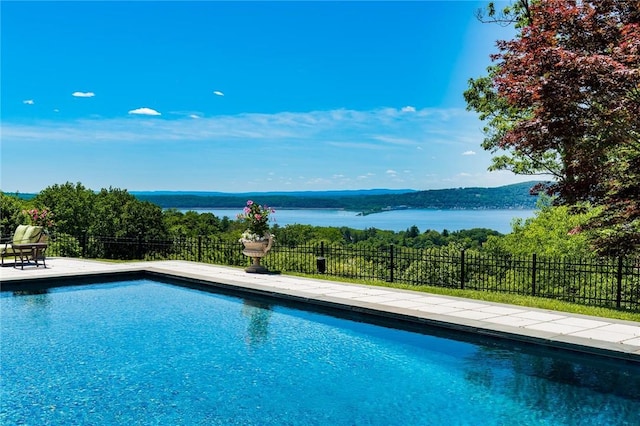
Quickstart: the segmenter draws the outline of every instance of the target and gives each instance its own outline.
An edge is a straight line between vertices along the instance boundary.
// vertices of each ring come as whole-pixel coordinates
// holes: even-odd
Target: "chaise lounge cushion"
[[[43,235],[43,226],[32,226],[28,225],[21,240],[17,240],[14,234],[14,238],[13,243],[14,244],[35,243],[39,241]]]
[[[19,244],[35,243],[40,241],[44,242],[45,236],[42,226],[24,225],[18,225],[14,233],[11,243],[0,244],[0,254],[3,258],[6,256],[12,256],[17,253],[12,247],[12,245]]]
[[[25,234],[30,227],[29,225],[18,225],[18,226],[15,231],[12,239],[12,243],[15,244],[19,244],[23,242],[25,237]]]

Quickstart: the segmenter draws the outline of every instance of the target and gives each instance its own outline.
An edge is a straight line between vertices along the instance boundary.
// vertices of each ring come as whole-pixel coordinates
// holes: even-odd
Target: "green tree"
[[[134,238],[141,236],[145,239],[166,237],[167,232],[163,218],[162,209],[158,206],[146,201],[140,201],[126,190],[115,188],[103,189],[96,195],[93,210],[95,219],[89,228],[92,234],[115,237]]]
[[[166,228],[170,234],[175,235],[192,237],[217,235],[228,230],[230,226],[230,221],[228,217],[221,219],[211,213],[198,213],[194,211],[181,212],[175,209],[165,210],[163,215]]]
[[[612,178],[603,183],[605,192],[601,214],[595,216],[585,227],[593,236],[593,242],[596,249],[600,254],[615,256],[616,255],[625,255],[637,252],[640,245],[640,199],[638,195],[640,178],[640,149],[631,144],[619,147],[622,152],[619,156],[612,156],[606,165]]]
[[[579,213],[573,212],[569,206],[554,206],[547,204],[540,207],[534,217],[524,220],[519,218],[514,220],[512,224],[512,232],[503,236],[490,235],[483,246],[483,250],[496,254],[530,255],[534,253],[543,256],[555,257],[570,256],[580,257],[592,254],[587,235],[580,231],[589,221],[592,217],[598,213],[597,209],[586,209]]]
[[[73,184],[69,182],[61,185],[57,184],[48,187],[37,194],[33,201],[35,205],[45,206],[53,211],[55,219],[55,228],[57,233],[63,233],[79,238],[89,229],[94,220],[94,216],[93,205],[95,198],[94,192],[86,188],[80,183]]]
[[[342,243],[343,239],[343,234],[341,228],[329,227],[315,227],[310,225],[296,224],[292,224],[282,227],[274,227],[274,233],[276,236],[276,241],[278,245],[283,245],[289,247],[294,247],[301,244],[314,244],[322,242],[329,243]]]
[[[419,229],[417,226],[413,225],[406,231],[406,237],[409,238],[415,238],[419,236],[420,232],[419,233]]]
[[[575,1],[555,0],[521,1],[505,15],[520,28],[515,40],[497,42],[499,53],[493,56],[494,65],[488,69],[488,75],[471,81],[465,96],[469,109],[477,111],[486,122],[484,148],[496,154],[491,169],[507,169],[519,174],[549,174],[554,180],[537,188],[555,196],[556,204],[573,205],[584,202],[607,207],[598,211],[607,216],[592,222],[592,227],[617,227],[615,239],[600,238],[602,251],[616,252],[622,239],[640,241],[640,178],[637,173],[625,174],[638,160],[640,149],[640,4],[636,1],[596,0]],[[488,16],[495,16],[495,8],[489,8]]]
[[[17,197],[7,195],[0,191],[0,235],[3,241],[12,236],[17,226],[24,223],[24,218],[22,214],[22,210],[26,209],[28,205],[27,201],[22,200]]]

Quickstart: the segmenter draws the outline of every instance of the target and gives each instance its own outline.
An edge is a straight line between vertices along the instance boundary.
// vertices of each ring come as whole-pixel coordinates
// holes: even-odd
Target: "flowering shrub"
[[[237,219],[242,221],[246,224],[247,228],[241,236],[240,240],[261,241],[266,239],[266,235],[269,229],[269,215],[276,212],[275,210],[265,205],[259,205],[250,200],[248,200],[243,212],[237,215]]]
[[[266,241],[267,237],[264,235],[260,235],[253,233],[252,233],[248,230],[247,230],[242,233],[240,238],[238,241],[242,242],[243,241]]]
[[[51,227],[54,225],[53,216],[53,212],[45,208],[41,210],[34,208],[35,209],[25,210],[22,211],[23,215],[27,216],[31,225],[41,226],[45,228]]]

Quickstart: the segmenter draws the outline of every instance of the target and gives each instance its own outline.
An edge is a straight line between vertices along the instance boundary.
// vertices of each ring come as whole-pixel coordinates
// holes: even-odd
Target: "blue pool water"
[[[145,279],[105,284],[52,288],[41,294],[0,293],[1,353],[0,424],[59,425],[157,424],[162,425],[614,425],[637,425],[640,418],[640,366],[493,340],[481,340],[460,335],[421,334],[260,301],[212,293]]]

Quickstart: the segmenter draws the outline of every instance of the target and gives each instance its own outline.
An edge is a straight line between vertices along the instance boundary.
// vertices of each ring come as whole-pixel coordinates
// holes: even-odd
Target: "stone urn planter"
[[[273,243],[273,239],[271,235],[267,233],[264,240],[259,241],[245,240],[240,240],[244,246],[243,254],[251,258],[253,263],[245,269],[246,272],[251,273],[269,273],[268,269],[264,266],[260,264],[261,260],[269,251]]]

